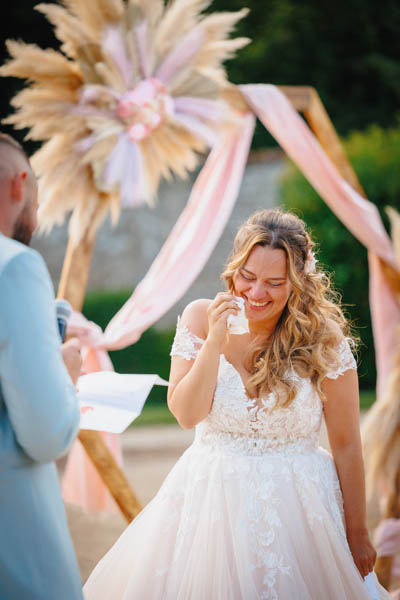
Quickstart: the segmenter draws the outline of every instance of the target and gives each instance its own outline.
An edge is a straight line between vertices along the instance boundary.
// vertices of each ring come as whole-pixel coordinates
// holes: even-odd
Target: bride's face
[[[287,275],[287,263],[285,251],[278,249],[274,249],[268,246],[256,245],[252,250],[246,262],[239,270],[234,278],[234,293],[244,299],[247,318],[251,321],[266,322],[275,324],[284,310],[292,288]]]

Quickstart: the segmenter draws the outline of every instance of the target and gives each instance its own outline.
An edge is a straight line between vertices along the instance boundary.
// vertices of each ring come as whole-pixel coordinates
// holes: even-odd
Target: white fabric
[[[217,385],[212,408],[207,418],[196,427],[195,441],[175,465],[155,498],[133,522],[95,569],[84,588],[85,597],[89,600],[113,599],[192,600],[367,600],[369,595],[350,555],[344,528],[341,491],[333,461],[329,453],[317,447],[323,406],[308,380],[299,381],[299,392],[289,408],[273,410],[274,394],[256,401],[247,397],[240,375],[221,354]],[[179,327],[171,353],[189,360],[195,358],[204,340],[194,335],[185,327]],[[333,376],[356,365],[345,341],[342,365]],[[381,600],[390,598],[384,589],[379,586]]]
[[[245,313],[244,299],[240,297],[236,297],[235,301],[240,310],[237,314],[231,314],[228,316],[227,323],[228,329],[230,334],[237,335],[242,335],[249,332],[249,325]]]

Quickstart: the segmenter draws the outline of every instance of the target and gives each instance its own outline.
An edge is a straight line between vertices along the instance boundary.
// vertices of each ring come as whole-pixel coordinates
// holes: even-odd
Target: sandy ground
[[[133,488],[143,505],[147,504],[155,495],[164,479],[182,453],[191,444],[193,437],[193,431],[184,430],[174,425],[163,425],[165,426],[139,427],[129,429],[121,436],[124,460],[124,470]],[[87,513],[75,506],[66,505],[68,521],[77,556],[83,582],[85,582],[88,576],[97,562],[113,544],[127,526],[125,519],[119,514],[112,515],[103,513]],[[324,428],[321,435],[321,446],[328,448],[328,443]]]

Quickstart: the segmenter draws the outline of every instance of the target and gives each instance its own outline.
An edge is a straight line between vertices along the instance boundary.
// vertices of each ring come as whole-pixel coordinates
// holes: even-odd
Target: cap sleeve
[[[171,349],[170,356],[178,356],[187,360],[192,360],[196,358],[205,340],[192,333],[186,325],[180,325],[180,319],[178,318],[176,333]]]
[[[338,351],[340,359],[340,363],[338,367],[327,373],[326,376],[331,379],[336,379],[340,376],[344,374],[348,370],[357,370],[357,366],[356,361],[352,353],[348,339],[344,338],[341,342],[338,347]]]

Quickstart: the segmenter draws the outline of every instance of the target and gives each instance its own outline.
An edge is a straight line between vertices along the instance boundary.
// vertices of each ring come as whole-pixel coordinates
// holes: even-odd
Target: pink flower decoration
[[[134,123],[128,130],[128,137],[134,141],[139,141],[145,138],[150,132],[152,128],[146,126],[142,123]]]
[[[165,93],[165,86],[155,78],[141,80],[133,91],[128,92],[128,95],[130,95],[131,101],[137,105],[144,106],[154,101],[157,97],[159,92]]]
[[[166,93],[166,87],[158,80],[154,78],[150,78],[139,82],[135,88],[127,91],[119,101],[115,109],[116,115],[128,125],[128,136],[134,141],[140,141],[146,137],[155,129],[160,126],[165,119],[173,114],[174,110],[174,100]]]
[[[317,261],[314,253],[310,250],[308,250],[308,252],[306,260],[304,266],[304,273],[307,275],[313,272],[315,272],[316,266]]]

